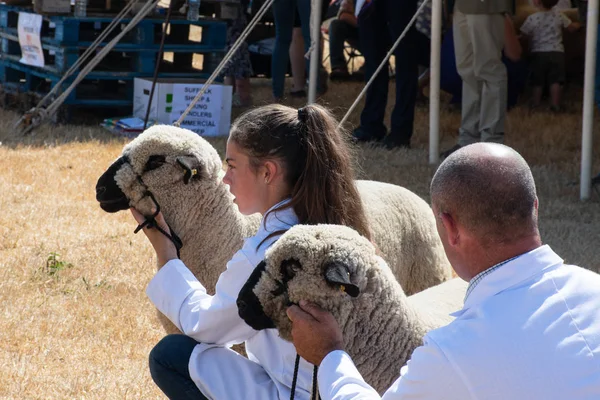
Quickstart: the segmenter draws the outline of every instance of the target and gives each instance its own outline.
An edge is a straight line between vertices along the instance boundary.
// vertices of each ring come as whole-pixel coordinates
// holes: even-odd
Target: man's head
[[[485,265],[485,260],[477,259],[488,255],[490,263],[507,254],[497,254],[504,249],[509,252],[539,242],[539,233],[537,223],[537,200],[535,184],[528,164],[516,151],[504,145],[488,143],[478,143],[461,148],[448,157],[440,166],[434,176],[431,185],[431,193],[432,207],[435,214],[439,233],[449,259],[459,275],[465,279],[470,279],[475,272],[473,264]]]

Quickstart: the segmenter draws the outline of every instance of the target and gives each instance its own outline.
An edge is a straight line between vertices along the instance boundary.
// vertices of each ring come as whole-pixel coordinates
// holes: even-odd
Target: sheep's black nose
[[[96,187],[96,196],[100,196],[104,194],[106,191],[106,187],[102,186],[100,187]]]

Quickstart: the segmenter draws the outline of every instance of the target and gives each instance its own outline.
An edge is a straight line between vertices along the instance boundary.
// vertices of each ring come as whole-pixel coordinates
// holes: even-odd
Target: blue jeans
[[[300,16],[302,34],[304,41],[305,53],[310,47],[310,24],[311,0],[275,0],[272,7],[274,16],[276,37],[272,60],[272,87],[274,98],[282,98],[284,93],[285,81],[285,77],[289,63],[289,50],[292,39],[293,27],[296,7]],[[309,69],[309,64],[307,61],[307,72]]]
[[[172,334],[163,338],[151,351],[149,357],[149,367],[152,378],[156,384],[169,399],[184,399],[207,400],[190,377],[188,366],[191,354],[198,342],[190,337],[180,334]]]

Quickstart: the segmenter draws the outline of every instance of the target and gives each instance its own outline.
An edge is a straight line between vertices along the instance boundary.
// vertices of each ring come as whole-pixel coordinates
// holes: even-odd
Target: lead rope
[[[172,234],[170,234],[159,226],[156,222],[155,218],[160,212],[160,206],[150,191],[146,191],[145,195],[151,198],[155,205],[156,210],[153,215],[149,216],[145,216],[145,220],[137,226],[133,233],[136,234],[141,230],[146,227],[151,228],[155,228],[161,233],[169,239],[174,245],[177,253],[177,257],[180,258],[180,249],[182,248],[183,244],[181,240],[172,230],[168,224],[167,225]]]
[[[297,382],[299,367],[300,356],[297,353],[294,368],[293,377],[290,396],[290,400],[295,400],[295,394]],[[314,366],[313,375],[312,389],[311,400],[320,400],[321,398],[318,392],[317,378],[318,370],[318,366]]]
[[[319,400],[321,399],[320,395],[318,391],[318,385],[317,378],[318,370],[318,366],[315,365],[313,371],[313,377],[312,400]]]
[[[299,366],[300,356],[297,354],[296,356],[294,368],[292,384],[291,389],[290,400],[294,400],[295,396],[295,392],[297,381]]]

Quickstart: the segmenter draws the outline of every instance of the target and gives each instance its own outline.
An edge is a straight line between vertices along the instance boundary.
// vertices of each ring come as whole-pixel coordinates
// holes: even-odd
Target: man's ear
[[[446,212],[442,212],[439,216],[444,227],[445,233],[447,236],[447,241],[450,245],[455,246],[459,243],[460,239],[460,231],[455,218],[451,214]]]

